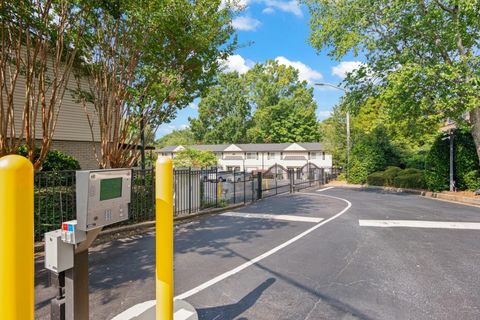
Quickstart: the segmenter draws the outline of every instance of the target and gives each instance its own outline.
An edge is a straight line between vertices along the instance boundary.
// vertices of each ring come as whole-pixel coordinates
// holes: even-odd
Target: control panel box
[[[57,273],[73,268],[74,264],[74,246],[66,243],[62,241],[61,236],[61,230],[57,230],[45,233],[45,268]]]
[[[131,198],[131,169],[106,169],[104,170],[84,170],[76,172],[76,193],[77,215],[77,228],[83,231],[87,231],[116,223],[128,219],[129,206]]]
[[[77,227],[77,220],[73,220],[65,222],[62,223],[61,232],[61,240],[66,243],[76,245],[86,240],[87,236],[86,235],[86,231],[80,230]]]

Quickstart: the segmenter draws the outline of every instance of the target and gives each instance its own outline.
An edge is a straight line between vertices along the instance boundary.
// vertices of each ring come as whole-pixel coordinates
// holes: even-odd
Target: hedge
[[[391,186],[401,188],[425,189],[425,180],[423,171],[415,168],[410,168],[403,170],[397,167],[388,167],[385,171],[381,171],[375,172],[371,174],[367,177],[367,181],[369,185],[380,186]]]
[[[385,172],[379,171],[381,172],[375,172],[371,174],[367,177],[367,182],[369,185],[378,186],[383,186],[387,185],[386,182],[385,176]]]
[[[395,177],[394,181],[393,186],[399,188],[421,189],[425,189],[425,180],[424,175],[421,171],[416,173],[411,173],[405,174],[403,173]]]
[[[41,171],[58,171],[79,170],[81,169],[80,165],[77,159],[61,151],[57,150],[50,150],[47,154],[43,163],[42,164]],[[27,149],[25,146],[21,146],[18,151],[18,154],[27,157]],[[39,156],[40,150],[39,148],[36,148],[34,155],[35,160]]]
[[[460,190],[470,189],[475,190],[478,184],[475,177],[475,171],[480,170],[478,157],[476,153],[476,149],[473,138],[467,128],[456,129],[454,136],[454,165],[455,171],[454,173],[456,185]],[[449,190],[449,166],[450,160],[449,139],[445,139],[445,135],[441,134],[436,139],[426,159],[426,170],[425,175],[427,187],[433,191]]]

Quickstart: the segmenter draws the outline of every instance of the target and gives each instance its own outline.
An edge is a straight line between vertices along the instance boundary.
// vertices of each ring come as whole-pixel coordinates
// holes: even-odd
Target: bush
[[[392,186],[393,184],[394,179],[402,170],[401,168],[393,166],[388,166],[390,167],[387,167],[383,174],[385,181],[385,185]]]
[[[47,154],[40,171],[54,171],[77,170],[81,169],[79,162],[73,157],[58,150],[50,150]],[[18,151],[18,155],[27,156],[27,150],[25,146],[21,146]],[[40,153],[40,149],[38,147],[35,151],[34,158],[36,159]]]
[[[394,165],[399,164],[400,157],[397,151],[391,143],[385,129],[381,127],[377,127],[371,133],[360,135],[358,139],[354,141],[351,156],[349,167],[349,183],[366,183],[368,175],[374,172],[382,170],[388,165]]]
[[[476,191],[474,190],[480,189],[480,174],[479,170],[472,170],[463,176],[464,181],[466,188],[467,189],[471,191]]]
[[[474,179],[475,173],[470,172],[480,170],[476,149],[473,138],[467,129],[462,128],[456,130],[454,137],[455,157],[454,162],[456,187],[461,190],[470,189],[475,184]],[[437,137],[426,159],[426,182],[429,189],[435,191],[449,190],[449,157],[450,153],[449,146],[449,140],[442,134]]]
[[[386,182],[385,175],[384,177],[385,172],[379,171],[381,172],[375,172],[371,174],[367,177],[367,182],[369,185],[378,186],[383,186],[387,185]]]
[[[424,189],[425,187],[425,180],[424,175],[422,172],[412,173],[406,174],[402,172],[402,174],[401,174],[396,177],[395,177],[393,185],[398,188]]]
[[[406,168],[408,169],[404,169],[401,173],[402,175],[417,174],[422,173],[423,175],[423,171],[415,168]]]

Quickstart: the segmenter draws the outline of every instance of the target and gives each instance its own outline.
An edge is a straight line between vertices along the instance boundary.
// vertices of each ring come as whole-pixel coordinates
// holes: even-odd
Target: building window
[[[268,152],[268,160],[269,160],[273,159],[272,160],[276,159],[276,153],[274,152]]]
[[[257,159],[257,153],[255,152],[247,152],[246,155],[246,159]]]
[[[317,153],[315,152],[311,152],[310,155],[310,159],[317,159]]]
[[[325,152],[322,152],[322,160],[325,160]]]

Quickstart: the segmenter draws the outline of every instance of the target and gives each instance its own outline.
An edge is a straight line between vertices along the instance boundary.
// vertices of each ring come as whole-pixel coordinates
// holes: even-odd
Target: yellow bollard
[[[2,320],[25,320],[34,319],[34,197],[33,167],[30,161],[19,155],[10,155],[0,158],[0,311]]]
[[[173,244],[173,169],[172,160],[166,157],[159,157],[156,163],[156,258],[156,320],[173,320],[173,257],[174,255]]]

